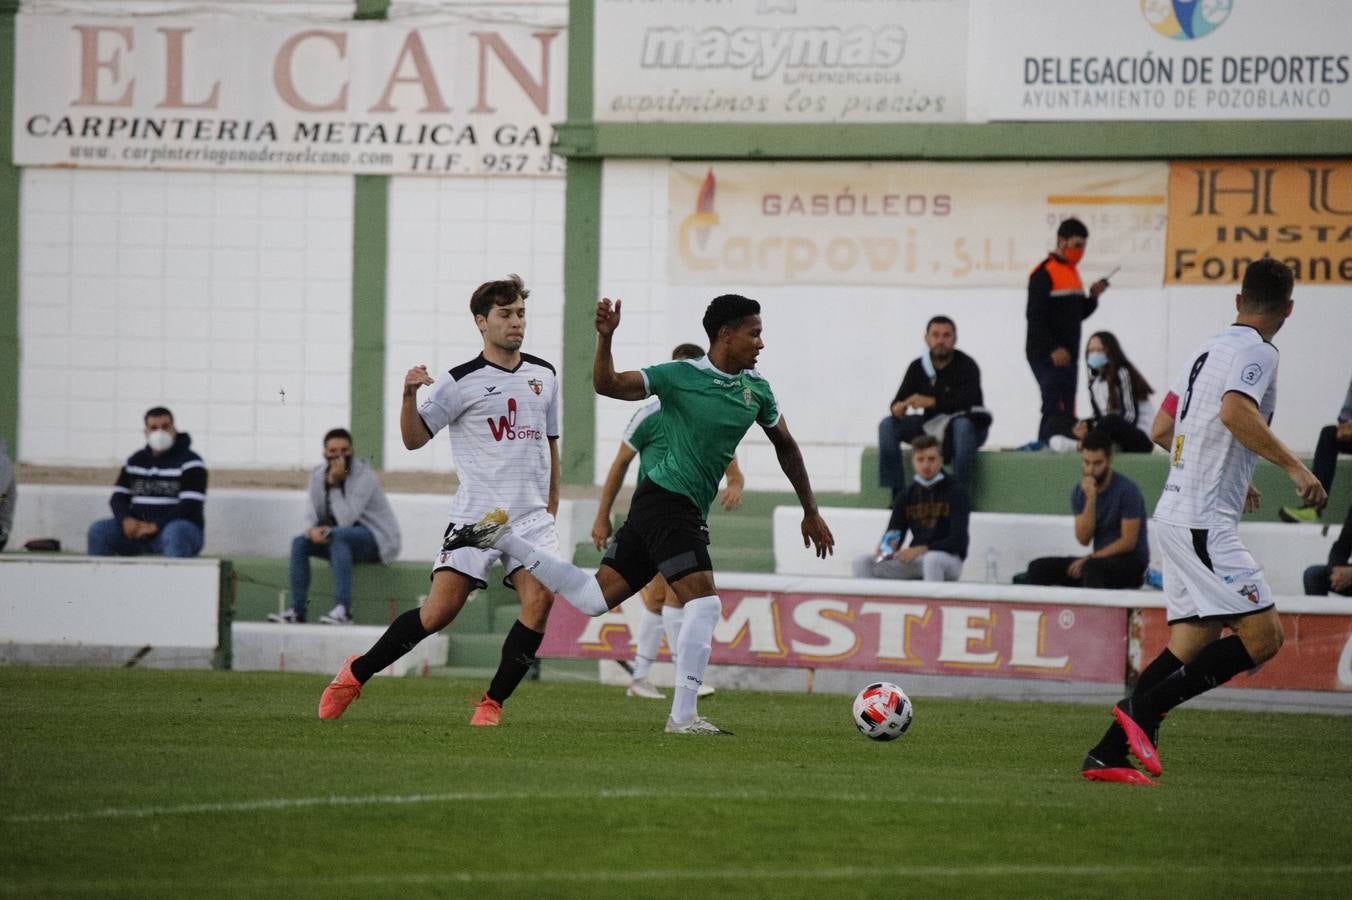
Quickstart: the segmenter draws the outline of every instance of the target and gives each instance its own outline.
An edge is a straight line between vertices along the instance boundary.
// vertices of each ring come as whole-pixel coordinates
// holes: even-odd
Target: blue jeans
[[[310,556],[329,559],[335,583],[335,604],[350,611],[354,563],[380,561],[378,545],[371,531],[363,525],[331,528],[328,543],[322,544],[311,542],[306,534],[298,535],[292,542],[289,570],[293,609],[299,617],[304,618],[308,601],[308,593],[311,579]]]
[[[1331,565],[1314,565],[1305,569],[1303,575],[1304,591],[1305,595],[1328,595],[1333,592],[1331,585]],[[1346,596],[1352,595],[1347,589],[1335,593]]]
[[[895,495],[905,487],[904,467],[900,444],[907,443],[924,433],[923,416],[911,415],[899,418],[887,415],[879,424],[879,486],[890,488]],[[953,476],[965,488],[969,488],[976,452],[986,442],[989,428],[976,426],[970,418],[959,414],[950,420],[946,437],[945,456],[951,456]]]
[[[1069,436],[1076,421],[1075,408],[1078,374],[1076,360],[1064,367],[1054,366],[1048,357],[1028,361],[1037,382],[1041,395],[1041,419],[1037,439],[1044,443],[1054,434]]]
[[[202,529],[187,519],[175,519],[163,524],[155,535],[149,538],[135,540],[125,537],[119,519],[110,518],[97,521],[90,526],[87,535],[87,554],[94,556],[138,556],[144,554],[159,554],[173,558],[189,558],[197,556],[201,550],[204,538]]]

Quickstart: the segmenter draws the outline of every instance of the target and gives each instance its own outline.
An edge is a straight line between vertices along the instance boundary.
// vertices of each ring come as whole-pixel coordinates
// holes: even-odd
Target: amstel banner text
[[[18,16],[13,155],[17,165],[441,175],[559,175],[563,163],[551,153],[552,122],[564,119],[566,36],[564,28],[468,19],[417,19],[413,25],[380,22],[326,23],[222,17],[124,17],[25,14]]]
[[[1182,284],[1239,284],[1249,261],[1268,255],[1281,259],[1291,266],[1299,283],[1313,285],[1352,284],[1352,161],[1344,160],[1177,162],[1170,167],[1166,282]]]
[[[721,589],[723,610],[713,638],[712,663],[894,671],[918,674],[974,676],[1121,683],[1126,669],[1126,609],[1052,604],[995,603],[940,599]],[[632,605],[634,616],[642,613],[636,601],[601,617],[588,618],[563,601],[556,602],[539,655],[575,658],[629,658],[637,625],[624,610]]]
[[[1055,245],[1056,226],[1069,215],[1083,219],[1091,233],[1091,254],[1082,274],[1086,283],[1111,273],[1114,286],[1148,287],[1161,285],[1165,232],[1167,165],[1162,162],[1116,163],[730,163],[674,163],[670,169],[668,277],[673,284],[801,284],[1024,288],[1028,274]]]

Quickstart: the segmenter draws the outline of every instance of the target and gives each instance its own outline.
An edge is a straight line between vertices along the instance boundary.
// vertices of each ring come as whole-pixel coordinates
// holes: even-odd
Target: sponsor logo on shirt
[[[543,435],[538,428],[525,427],[517,428],[516,423],[518,405],[514,398],[508,398],[508,408],[507,415],[496,418],[489,417],[487,421],[494,440],[500,442],[504,440],[539,440]]]

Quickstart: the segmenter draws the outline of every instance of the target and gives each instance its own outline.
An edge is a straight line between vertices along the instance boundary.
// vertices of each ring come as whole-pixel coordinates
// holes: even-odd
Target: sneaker
[[[660,700],[665,699],[665,695],[656,688],[647,677],[633,679],[626,691],[626,696]]]
[[[1072,452],[1078,449],[1078,440],[1061,435],[1053,435],[1049,437],[1047,444],[1048,448],[1054,452],[1062,454]]]
[[[323,624],[336,625],[349,625],[354,624],[354,620],[351,616],[347,608],[342,606],[335,606],[330,612],[320,617],[319,622]]]
[[[1046,445],[1041,440],[1034,440],[1014,449],[1019,452],[1029,452],[1040,451],[1046,449]]]
[[[1126,734],[1131,753],[1139,760],[1148,773],[1157,777],[1162,774],[1162,767],[1155,744],[1150,735],[1159,727],[1157,722],[1147,731],[1134,717],[1133,701],[1126,697],[1113,708],[1113,715]]]
[[[293,609],[288,609],[283,612],[277,613],[269,613],[266,618],[268,622],[283,624],[302,624],[306,622],[305,618]]]
[[[1317,523],[1321,519],[1318,508],[1308,506],[1294,507],[1287,506],[1279,508],[1279,517],[1283,522],[1294,523]]]
[[[500,725],[501,712],[502,708],[500,703],[490,698],[485,694],[475,706],[475,710],[470,721],[470,726],[481,727],[496,727]]]
[[[672,734],[730,735],[734,733],[721,729],[700,716],[696,715],[687,723],[677,723],[674,719],[668,718],[665,728],[665,733]]]
[[[697,698],[704,698],[712,695],[717,692],[714,687],[708,684],[702,684],[697,690]]]
[[[1119,761],[1105,762],[1097,758],[1092,753],[1087,755],[1082,765],[1081,775],[1087,780],[1142,785],[1156,786],[1158,783],[1136,769],[1125,759]]]
[[[446,552],[464,547],[487,549],[491,548],[496,540],[510,532],[507,512],[500,508],[495,508],[484,515],[477,523],[467,524],[454,529],[445,537],[442,550]]]
[[[321,697],[318,716],[322,719],[338,719],[351,703],[360,697],[362,685],[351,672],[351,663],[360,656],[354,655],[347,658],[339,672],[325,689]]]

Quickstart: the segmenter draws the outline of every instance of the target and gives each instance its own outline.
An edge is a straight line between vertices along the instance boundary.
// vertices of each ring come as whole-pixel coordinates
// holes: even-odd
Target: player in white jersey
[[[401,437],[410,451],[426,445],[440,430],[447,429],[454,451],[460,484],[452,502],[448,536],[457,526],[478,521],[488,510],[504,505],[534,540],[559,552],[554,520],[559,500],[558,383],[555,370],[548,362],[520,351],[525,329],[525,300],[530,294],[517,275],[483,284],[474,292],[469,306],[483,338],[483,353],[434,381],[424,365],[411,368],[405,377],[400,418]],[[337,718],[358,697],[365,681],[411,650],[420,640],[452,623],[474,589],[486,587],[489,569],[500,560],[507,572],[506,583],[518,592],[522,612],[505,639],[500,666],[471,719],[471,726],[498,726],[502,706],[535,662],[554,595],[521,567],[521,563],[494,549],[442,548],[433,566],[431,588],[424,604],[399,616],[366,654],[349,658],[321,698],[320,718]],[[419,387],[434,386],[421,406],[415,400]]]
[[[1202,343],[1165,399],[1152,427],[1152,439],[1170,452],[1170,469],[1152,524],[1163,555],[1163,575],[1170,635],[1167,647],[1142,672],[1131,696],[1115,705],[1113,725],[1086,758],[1081,771],[1086,779],[1142,784],[1154,783],[1128,763],[1129,750],[1152,776],[1162,772],[1157,750],[1158,728],[1165,715],[1176,706],[1272,658],[1283,643],[1281,624],[1261,568],[1238,538],[1239,515],[1256,508],[1259,497],[1250,482],[1259,456],[1284,469],[1302,501],[1321,508],[1328,497],[1317,479],[1268,427],[1275,409],[1278,353],[1270,341],[1291,313],[1294,276],[1285,263],[1266,257],[1248,265],[1236,303],[1237,323]]]

